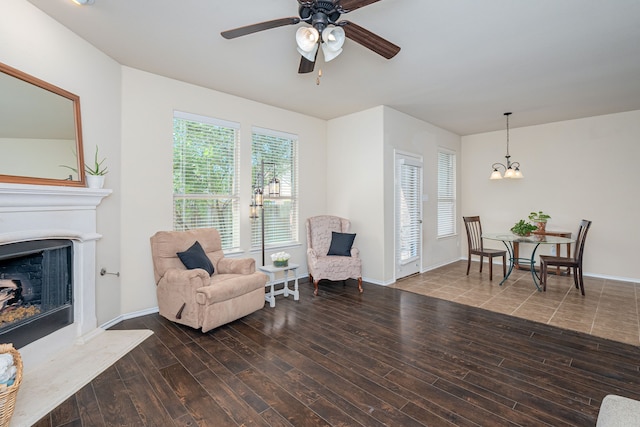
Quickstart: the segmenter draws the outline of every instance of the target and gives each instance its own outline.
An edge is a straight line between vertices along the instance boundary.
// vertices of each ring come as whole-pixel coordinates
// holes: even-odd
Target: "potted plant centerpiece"
[[[514,225],[510,230],[515,234],[521,236],[528,236],[532,233],[530,232],[537,230],[537,226],[534,225],[522,219]]]
[[[531,212],[528,217],[530,221],[534,222],[537,227],[537,230],[542,233],[546,232],[545,231],[547,220],[551,218],[550,215],[546,214],[542,211],[537,211],[539,212]]]
[[[271,255],[272,262],[275,267],[287,267],[288,265],[288,261],[291,255],[285,252],[279,252]]]

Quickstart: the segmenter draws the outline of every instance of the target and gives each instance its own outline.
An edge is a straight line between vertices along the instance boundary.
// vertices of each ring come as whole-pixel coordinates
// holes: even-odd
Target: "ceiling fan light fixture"
[[[343,49],[334,50],[327,46],[325,42],[322,45],[322,49],[324,57],[324,62],[328,62],[334,59],[342,53]]]
[[[297,49],[298,53],[308,60],[308,61],[315,62],[315,59],[318,48],[318,46],[316,43],[310,51],[306,51],[302,50],[299,46]]]
[[[297,30],[296,35],[296,42],[298,46],[299,50],[306,52],[311,52],[317,45],[319,38],[319,33],[315,28],[311,27],[302,27]]]
[[[344,44],[346,36],[343,27],[328,27],[322,31],[322,41],[323,39],[322,48],[325,62],[328,62],[340,55],[343,51],[342,47]]]

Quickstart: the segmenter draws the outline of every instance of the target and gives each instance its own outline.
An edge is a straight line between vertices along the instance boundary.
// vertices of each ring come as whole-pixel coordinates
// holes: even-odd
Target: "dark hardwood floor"
[[[519,425],[594,426],[602,398],[611,392],[640,400],[640,348],[401,290],[365,284],[362,296],[353,281],[344,286],[340,283],[320,284],[321,294],[314,299],[310,283],[302,283],[300,302],[278,296],[275,309],[269,307],[205,334],[167,321],[156,314],[120,322],[114,329],[150,328],[154,334],[35,425],[39,426],[438,426],[442,425],[481,426]]]

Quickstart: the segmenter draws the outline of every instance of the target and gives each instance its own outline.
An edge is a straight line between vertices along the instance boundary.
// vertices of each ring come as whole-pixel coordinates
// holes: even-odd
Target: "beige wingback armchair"
[[[211,227],[186,231],[161,231],[150,237],[159,311],[160,315],[172,321],[195,328],[201,328],[204,332],[247,315],[263,307],[265,302],[266,275],[255,271],[255,260],[251,258],[224,258],[219,232]],[[195,268],[187,269],[177,253],[189,250],[196,246],[195,241],[199,243],[205,256],[204,263],[208,259],[214,271],[211,275],[204,268]]]
[[[333,281],[345,281],[350,278],[357,279],[359,292],[363,293],[362,284],[362,267],[358,249],[348,245],[346,256],[334,255],[328,255],[332,246],[332,239],[333,233],[349,233],[350,221],[336,216],[322,215],[308,218],[306,222],[307,240],[307,257],[309,276],[314,285],[314,295],[318,295],[318,284],[320,280],[325,279]]]

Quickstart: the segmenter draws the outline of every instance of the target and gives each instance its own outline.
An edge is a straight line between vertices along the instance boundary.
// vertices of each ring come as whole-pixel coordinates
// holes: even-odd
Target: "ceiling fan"
[[[298,73],[308,73],[313,71],[317,57],[318,47],[321,47],[326,61],[332,60],[342,52],[342,45],[346,37],[382,56],[387,59],[391,59],[400,51],[400,47],[358,25],[346,20],[339,21],[341,15],[381,0],[314,0],[308,1],[298,0],[299,8],[299,17],[290,17],[277,19],[245,26],[221,32],[223,38],[230,39],[270,29],[288,25],[295,25],[303,21],[312,27],[300,27],[295,35],[301,57]]]

